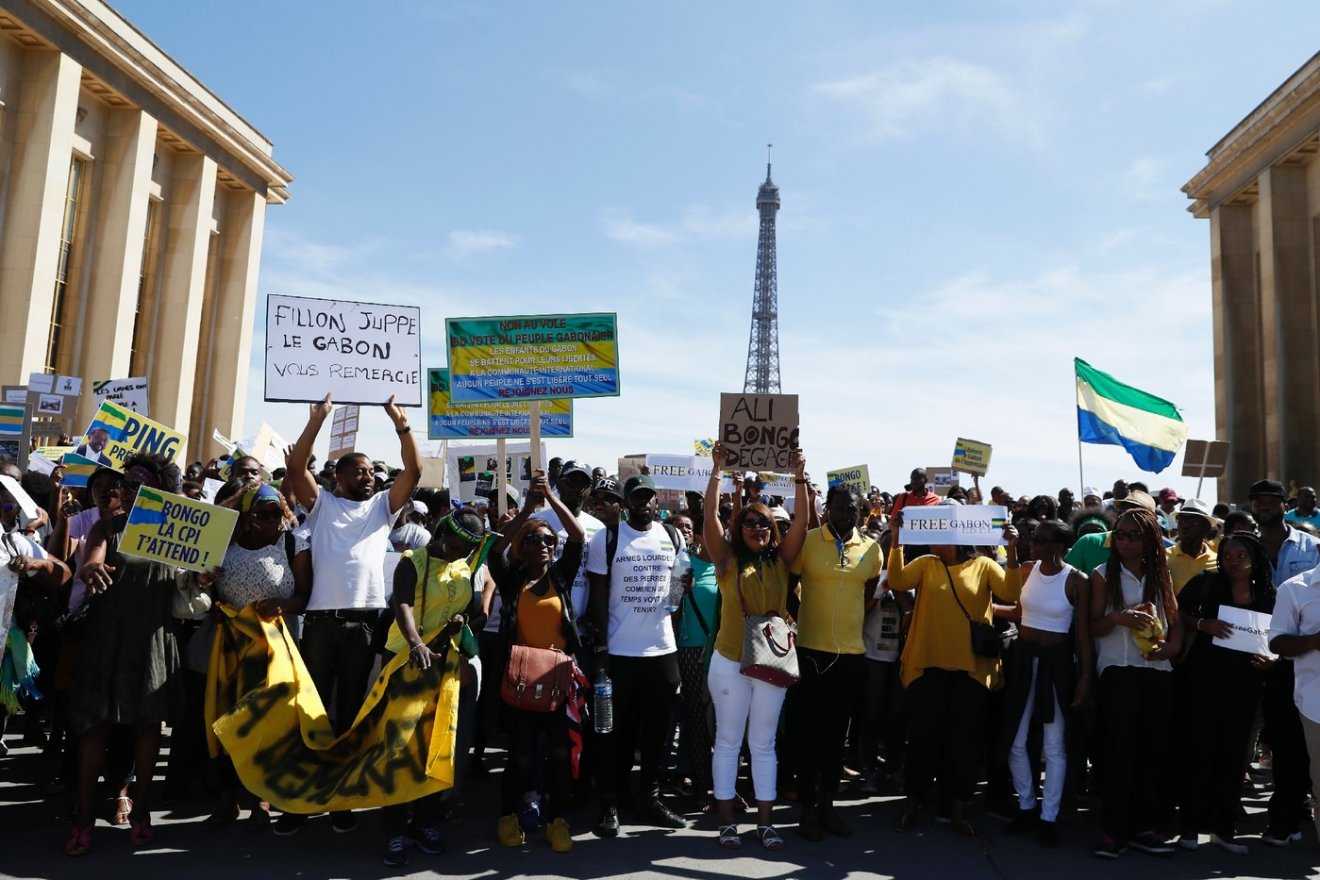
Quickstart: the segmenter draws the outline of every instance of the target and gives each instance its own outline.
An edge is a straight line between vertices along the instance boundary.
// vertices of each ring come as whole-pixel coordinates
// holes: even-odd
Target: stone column
[[[28,373],[40,369],[46,351],[72,149],[82,67],[60,52],[29,50],[23,54],[21,91],[14,118],[15,132],[8,205],[5,216],[5,234],[0,245],[0,292],[4,292],[5,320],[0,322],[0,375],[6,383],[26,383]]]
[[[1265,476],[1262,347],[1262,332],[1256,282],[1253,205],[1219,205],[1210,211],[1211,237],[1212,301],[1217,438],[1230,442],[1227,475],[1219,480],[1218,498],[1245,504],[1250,483]]]
[[[199,342],[203,329],[203,305],[206,286],[208,248],[212,234],[212,207],[215,195],[217,166],[214,160],[199,154],[176,155],[172,174],[165,189],[164,263],[160,280],[159,325],[154,339],[149,380],[152,419],[187,433],[191,430],[195,386],[199,380],[198,360]],[[189,437],[189,449],[198,449],[201,438]]]
[[[138,300],[157,127],[156,120],[141,110],[113,110],[108,115],[103,143],[97,147],[100,190],[90,228],[92,243],[85,323],[78,336],[82,344],[80,353],[75,356],[73,372],[88,381],[127,378],[129,373],[135,313]],[[94,397],[86,393],[81,399],[75,425],[89,424],[94,410]]]

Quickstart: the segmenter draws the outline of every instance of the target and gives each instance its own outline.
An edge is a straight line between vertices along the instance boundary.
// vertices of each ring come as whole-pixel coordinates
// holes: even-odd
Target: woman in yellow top
[[[473,598],[473,555],[482,542],[485,527],[476,511],[465,510],[448,514],[438,522],[432,540],[423,550],[405,552],[394,574],[392,604],[396,618],[388,633],[384,663],[401,651],[408,650],[411,663],[423,670],[442,665],[451,639],[467,623]],[[387,840],[384,864],[397,867],[408,863],[405,845],[410,838],[423,853],[435,855],[445,850],[437,829],[440,801],[446,792],[439,792],[409,803],[383,809]],[[409,827],[409,807],[413,815]],[[444,735],[436,729],[432,735]]]
[[[890,521],[893,532],[887,573],[888,587],[895,592],[916,590],[915,607],[901,659],[901,679],[909,694],[908,752],[905,763],[905,799],[894,830],[909,831],[938,776],[940,811],[951,818],[954,829],[969,837],[977,834],[962,811],[975,786],[978,765],[985,751],[983,737],[989,693],[1001,683],[1001,660],[973,653],[969,620],[991,625],[992,594],[1007,602],[1017,602],[1022,584],[1017,552],[1018,533],[1010,523],[1004,526],[1008,563],[1007,573],[994,560],[976,555],[973,546],[931,545],[931,553],[905,564],[901,540],[902,514]]]
[[[782,540],[769,508],[757,501],[741,509],[725,537],[720,521],[718,479],[728,457],[723,445],[717,442],[712,450],[713,468],[704,501],[703,542],[717,576],[721,606],[719,628],[708,672],[707,684],[716,709],[716,731],[712,762],[712,778],[720,825],[719,844],[727,849],[742,846],[733,812],[739,751],[746,731],[751,758],[751,769],[757,803],[757,837],[766,849],[781,849],[784,840],[771,823],[771,812],[776,796],[777,759],[774,745],[785,689],[740,674],[746,615],[773,615],[787,618],[788,575],[805,539],[808,505],[804,458],[799,450],[794,455],[796,517]]]

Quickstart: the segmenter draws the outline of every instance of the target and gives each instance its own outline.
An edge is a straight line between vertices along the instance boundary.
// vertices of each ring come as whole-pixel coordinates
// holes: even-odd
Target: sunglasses
[[[744,519],[741,523],[741,527],[750,530],[770,530],[772,523],[764,517]]]
[[[530,547],[543,547],[552,548],[556,546],[558,540],[557,536],[547,534],[536,533],[528,534],[524,539],[524,545]]]
[[[253,511],[253,517],[259,521],[277,521],[283,519],[283,512],[277,508],[272,508]]]
[[[1139,542],[1144,540],[1143,533],[1139,530],[1134,530],[1114,529],[1112,533],[1114,540]]]

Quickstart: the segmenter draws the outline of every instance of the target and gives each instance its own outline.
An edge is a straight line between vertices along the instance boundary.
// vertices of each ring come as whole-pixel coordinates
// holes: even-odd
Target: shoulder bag
[[[799,666],[795,648],[796,628],[781,617],[774,615],[748,615],[741,586],[742,565],[737,562],[737,589],[745,627],[740,670],[743,675],[783,688],[793,685],[799,680]]]
[[[969,624],[971,645],[972,651],[975,655],[988,658],[999,658],[1003,647],[999,635],[994,626],[972,618],[961,601],[953,578],[947,564],[941,562],[946,572],[950,591]]]
[[[526,711],[545,713],[556,711],[568,696],[573,679],[573,660],[571,656],[557,649],[544,649],[514,643],[510,647],[507,665],[501,681],[501,697],[508,706]]]

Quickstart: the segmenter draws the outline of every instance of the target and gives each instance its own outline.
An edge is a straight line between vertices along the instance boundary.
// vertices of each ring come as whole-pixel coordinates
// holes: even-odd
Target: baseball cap
[[[1265,479],[1256,482],[1251,485],[1248,493],[1249,497],[1254,497],[1259,495],[1268,496],[1277,496],[1281,498],[1286,498],[1287,494],[1281,482],[1274,480]]]
[[[1154,498],[1146,492],[1139,490],[1133,490],[1128,493],[1127,497],[1116,502],[1116,507],[1122,509],[1143,508],[1152,512],[1156,510],[1156,504]]]
[[[578,473],[590,479],[592,472],[590,466],[581,460],[571,459],[563,463],[560,472],[560,480],[572,473]]]
[[[620,488],[618,481],[612,477],[603,477],[596,481],[592,489],[592,494],[603,494],[611,496],[620,501],[624,500],[624,495]]]
[[[1180,500],[1176,491],[1171,487],[1165,487],[1158,492],[1158,500],[1162,502],[1167,501],[1177,502]]]
[[[635,492],[641,490],[647,490],[654,494],[656,493],[656,486],[652,477],[647,474],[635,474],[626,481],[624,489],[624,498],[630,497]]]
[[[424,516],[428,515],[429,509],[425,503],[415,499],[410,502],[410,512]]]
[[[1083,498],[1090,497],[1103,498],[1103,493],[1096,487],[1092,486],[1088,486],[1083,489]]]

